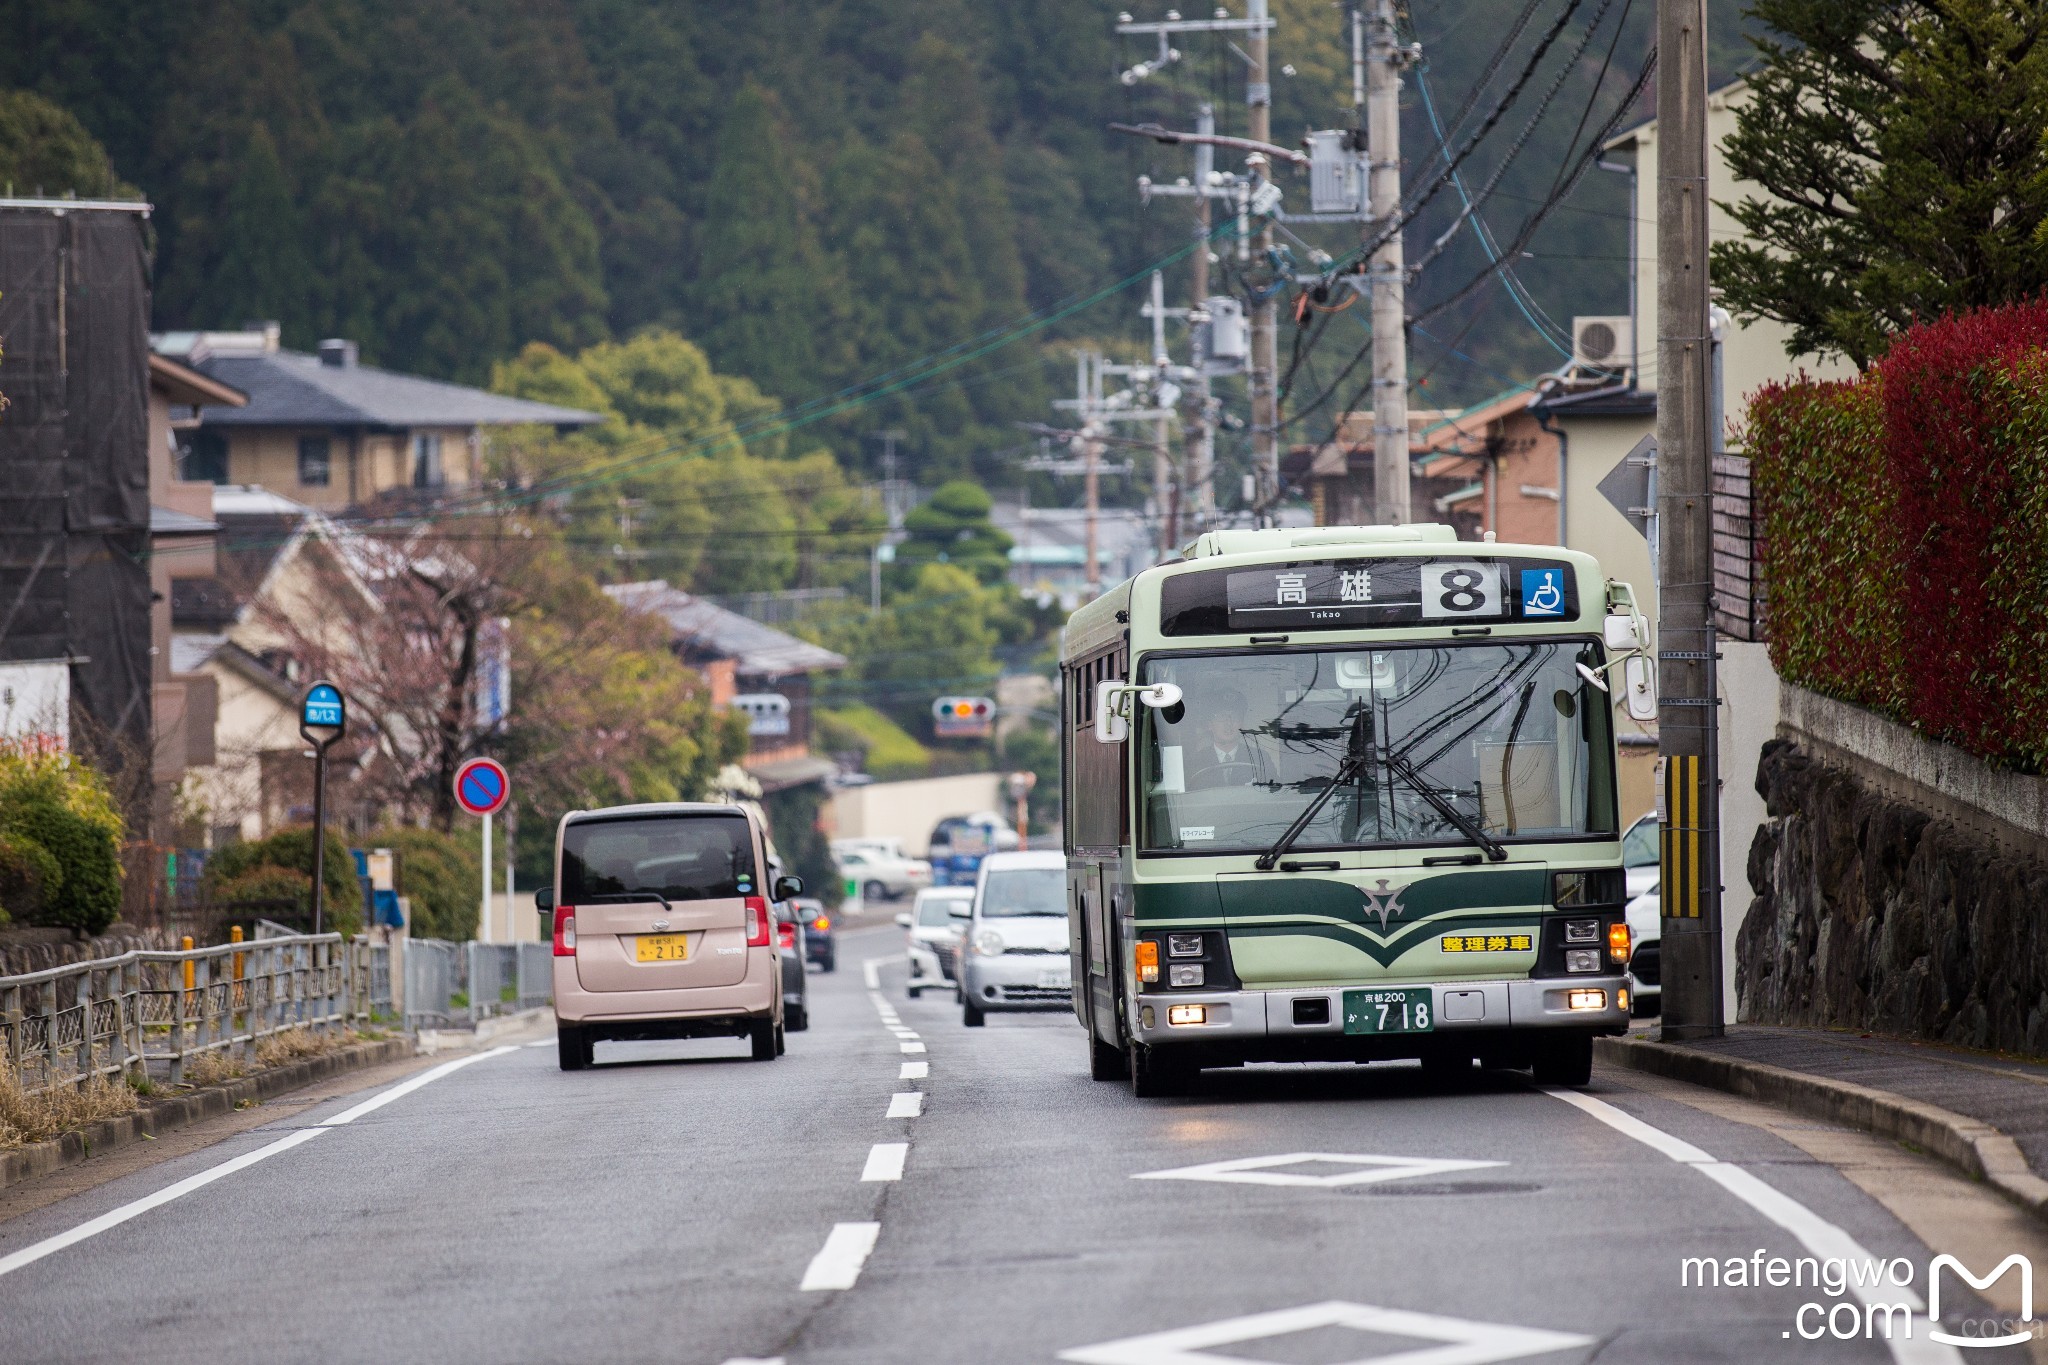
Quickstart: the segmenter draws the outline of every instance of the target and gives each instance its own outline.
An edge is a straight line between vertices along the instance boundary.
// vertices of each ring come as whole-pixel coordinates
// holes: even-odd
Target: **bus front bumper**
[[[1416,1040],[1468,1031],[1492,1033],[1563,1029],[1610,1034],[1625,1033],[1630,1021],[1627,974],[1483,982],[1413,983],[1370,988],[1320,987],[1218,992],[1185,991],[1141,994],[1132,1024],[1136,1041],[1150,1045],[1263,1043],[1284,1047],[1287,1039],[1299,1039],[1308,1049],[1342,1040]],[[1432,1025],[1426,1032],[1391,1034],[1346,1033],[1344,998],[1347,989],[1429,991]],[[1199,1013],[1180,1007],[1203,1006]]]

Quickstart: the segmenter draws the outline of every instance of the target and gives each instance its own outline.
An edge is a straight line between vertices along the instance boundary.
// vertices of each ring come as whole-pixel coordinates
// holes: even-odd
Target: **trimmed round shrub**
[[[121,903],[123,823],[99,774],[77,760],[61,754],[26,753],[0,745],[0,837],[12,854],[0,854],[0,886],[14,888],[0,893],[21,898],[20,917],[30,924],[66,927],[87,936],[101,933],[117,919]]]

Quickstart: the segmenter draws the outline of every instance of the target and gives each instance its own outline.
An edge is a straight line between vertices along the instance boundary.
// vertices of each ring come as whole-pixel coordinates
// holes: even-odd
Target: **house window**
[[[179,476],[182,481],[227,484],[229,475],[227,442],[224,432],[202,428],[188,432],[179,452]]]
[[[331,446],[330,440],[325,437],[301,437],[298,442],[298,479],[301,486],[310,487],[325,487],[329,485],[331,462],[330,458]]]
[[[442,461],[442,439],[439,434],[414,434],[412,439],[413,461],[413,487],[425,489],[441,488],[444,481]]]

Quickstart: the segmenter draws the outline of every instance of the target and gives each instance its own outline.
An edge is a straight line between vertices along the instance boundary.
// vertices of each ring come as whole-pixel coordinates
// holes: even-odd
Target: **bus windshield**
[[[1575,640],[1399,646],[1149,657],[1140,681],[1177,683],[1184,691],[1181,704],[1161,711],[1142,706],[1142,852],[1257,853],[1270,847],[1344,769],[1354,774],[1291,844],[1290,857],[1311,851],[1403,845],[1473,845],[1470,836],[1424,795],[1418,783],[1493,839],[1507,844],[1616,834],[1609,700],[1573,667],[1604,662],[1592,642]]]

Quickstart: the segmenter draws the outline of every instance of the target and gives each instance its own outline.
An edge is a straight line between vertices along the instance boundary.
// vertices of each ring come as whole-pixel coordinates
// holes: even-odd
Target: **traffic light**
[[[942,738],[986,738],[992,734],[996,710],[994,700],[984,697],[949,696],[937,699],[932,706],[935,736]]]

